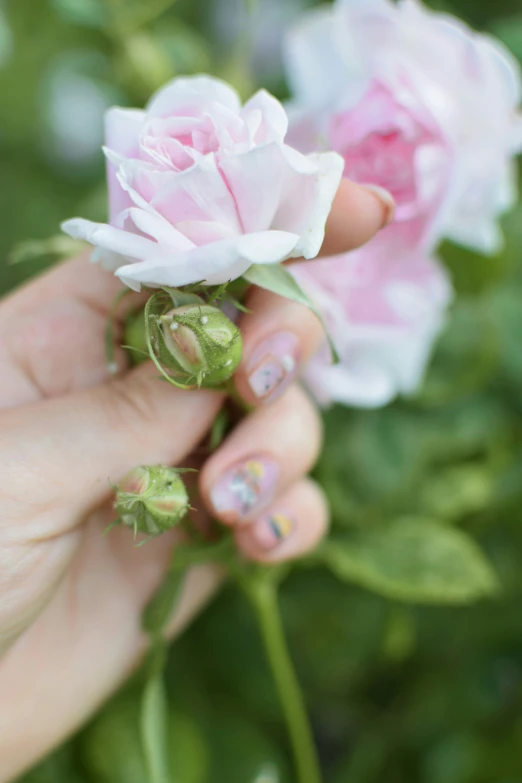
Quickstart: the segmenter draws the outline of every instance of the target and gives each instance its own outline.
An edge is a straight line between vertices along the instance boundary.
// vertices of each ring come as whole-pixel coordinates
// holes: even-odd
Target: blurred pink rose
[[[288,121],[282,105],[265,91],[260,91],[242,107],[236,92],[226,84],[208,76],[173,80],[153,97],[145,111],[112,108],[107,114],[106,133],[110,202],[109,225],[78,219],[69,220],[62,226],[69,235],[85,240],[98,247],[98,256],[128,286],[138,291],[142,284],[176,286],[199,282],[216,285],[241,276],[252,263],[276,263],[290,257],[314,258],[322,243],[326,220],[342,174],[342,160],[334,153],[303,155],[284,143]]]
[[[333,7],[322,7],[307,14],[288,36],[286,52],[287,69],[295,100],[292,108],[289,141],[303,151],[321,148],[335,149],[344,156],[346,176],[362,183],[381,185],[393,194],[398,205],[395,225],[387,230],[394,235],[401,233],[406,241],[434,245],[443,235],[485,252],[497,251],[502,241],[496,218],[513,204],[516,195],[513,157],[522,147],[522,124],[519,112],[521,80],[518,64],[509,52],[493,39],[473,32],[456,18],[427,10],[416,0],[403,0],[397,4],[387,0],[337,0]]]
[[[399,394],[412,394],[420,385],[433,344],[444,323],[446,309],[452,297],[451,287],[441,265],[420,251],[388,241],[385,232],[360,250],[336,257],[296,264],[291,267],[300,284],[316,302],[323,313],[340,357],[340,363],[332,366],[330,352],[326,345],[312,361],[306,370],[306,382],[320,404],[325,405],[335,402],[363,407],[375,407],[386,404]]]

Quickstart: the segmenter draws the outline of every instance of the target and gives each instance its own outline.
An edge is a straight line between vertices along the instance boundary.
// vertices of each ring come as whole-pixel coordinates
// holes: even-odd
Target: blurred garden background
[[[520,208],[504,220],[506,247],[498,257],[485,258],[447,244],[442,251],[458,294],[421,393],[376,412],[334,408],[326,413],[326,445],[316,472],[332,503],[335,534],[351,542],[354,562],[340,569],[344,582],[313,563],[294,569],[282,588],[282,605],[289,641],[305,693],[328,783],[522,783],[522,213]],[[59,237],[59,221],[77,215],[103,221],[106,208],[102,144],[104,110],[112,104],[141,105],[158,86],[175,75],[208,72],[228,79],[246,96],[262,85],[284,98],[286,94],[280,56],[281,35],[307,2],[297,0],[0,0],[0,287],[3,293],[69,252],[68,239]],[[173,783],[293,783],[284,723],[252,617],[244,598],[227,588],[171,649],[167,673],[171,703]],[[84,730],[25,777],[23,783],[147,783],[139,743],[139,674]],[[519,0],[429,0],[430,7],[455,13],[477,28],[495,33],[522,59],[522,9]],[[487,599],[459,606],[459,597],[466,599],[466,574],[452,572],[452,561],[444,556],[444,531],[457,528],[467,537],[471,573],[482,549],[498,585]],[[387,536],[400,538],[396,563],[389,563]],[[431,567],[449,591],[431,589],[426,574]],[[418,521],[414,542],[405,532],[404,518]]]

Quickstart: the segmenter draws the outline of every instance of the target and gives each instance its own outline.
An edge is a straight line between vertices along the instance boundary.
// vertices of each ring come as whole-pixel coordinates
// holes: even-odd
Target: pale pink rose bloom
[[[363,407],[377,407],[386,404],[400,394],[408,395],[416,391],[421,383],[433,344],[445,322],[446,309],[452,297],[452,290],[442,265],[419,250],[391,242],[383,234],[359,250],[336,257],[295,264],[291,268],[298,281],[322,311],[340,358],[339,364],[332,365],[330,352],[326,344],[310,363],[305,374],[306,383],[320,404],[327,405],[334,402]]]
[[[266,91],[260,91],[243,106],[234,90],[224,82],[207,76],[176,79],[158,92],[143,111],[114,108],[107,113],[106,132],[110,202],[109,224],[98,224],[77,218],[66,222],[62,228],[73,237],[83,239],[99,248],[96,255],[128,286],[138,291],[141,286],[180,286],[196,282],[220,284],[240,276],[253,264],[274,264],[291,257],[314,258],[322,244],[327,216],[342,175],[343,161],[334,152],[304,155],[285,144],[288,120],[282,105]]]
[[[391,191],[397,202],[396,222],[388,231],[395,236],[400,233],[406,241],[434,245],[443,235],[487,253],[498,250],[502,239],[496,218],[514,203],[516,196],[513,157],[522,147],[522,122],[518,109],[521,91],[520,69],[513,56],[494,39],[475,33],[456,18],[427,10],[416,0],[338,0],[333,7],[323,7],[307,14],[288,36],[286,50],[287,71],[295,100],[291,110],[290,142],[303,151],[324,148],[339,150],[345,161],[345,175],[359,182],[379,185]]]

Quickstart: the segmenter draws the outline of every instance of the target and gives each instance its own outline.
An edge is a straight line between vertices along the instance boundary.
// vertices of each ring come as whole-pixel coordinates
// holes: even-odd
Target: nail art
[[[253,354],[247,367],[248,382],[256,397],[262,400],[272,399],[281,394],[294,378],[298,367],[298,354],[299,342],[296,336],[289,332],[282,332],[274,335],[263,342]]]
[[[295,522],[293,518],[284,513],[278,512],[261,518],[254,523],[252,532],[258,544],[265,550],[271,550],[278,546],[282,541],[287,539],[292,533],[295,528]]]
[[[234,524],[240,521],[258,507],[269,501],[276,487],[279,470],[277,463],[268,459],[260,458],[250,460],[240,463],[225,473],[210,492],[210,498],[215,510],[223,521],[229,524]]]

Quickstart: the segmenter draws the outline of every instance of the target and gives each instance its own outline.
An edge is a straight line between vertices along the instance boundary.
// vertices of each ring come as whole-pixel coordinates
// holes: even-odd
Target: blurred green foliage
[[[330,496],[335,524],[331,540],[290,576],[283,589],[283,613],[329,783],[522,783],[522,308],[522,225],[520,208],[505,219],[506,248],[492,260],[449,245],[442,250],[457,291],[456,302],[421,393],[375,413],[337,408],[326,413],[326,446],[316,473]],[[110,104],[137,105],[170,76],[207,70],[231,80],[245,96],[260,83],[285,96],[277,55],[278,35],[305,2],[279,0],[0,0],[0,215],[1,291],[6,291],[71,250],[67,240],[57,238],[59,221],[76,214],[102,220],[105,212],[104,170],[100,149],[103,111]],[[292,783],[284,726],[252,616],[243,598],[229,587],[171,650],[167,671],[171,702],[172,761],[176,783]],[[144,761],[138,743],[139,674],[81,733],[24,777],[24,783],[145,783]],[[457,13],[475,26],[497,33],[522,59],[522,13],[519,0],[431,0],[432,7]]]

